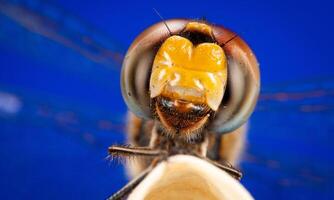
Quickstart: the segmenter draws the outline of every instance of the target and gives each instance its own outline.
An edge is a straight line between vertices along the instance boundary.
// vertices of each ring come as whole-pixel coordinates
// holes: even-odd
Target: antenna
[[[154,12],[158,15],[163,22],[167,29],[171,37],[172,35],[172,33],[165,20],[155,8],[153,8]]]
[[[223,43],[222,47],[226,45],[226,44],[230,42],[237,37],[239,36],[236,34],[229,39],[229,40],[224,43]]]

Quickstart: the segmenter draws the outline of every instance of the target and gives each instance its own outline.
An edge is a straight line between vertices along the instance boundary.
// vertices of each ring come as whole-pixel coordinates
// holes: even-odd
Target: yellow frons
[[[155,97],[161,94],[173,98],[181,99],[199,103],[207,103],[213,110],[217,110],[222,99],[227,78],[227,63],[225,54],[223,50],[219,45],[212,43],[202,43],[196,46],[195,46],[187,39],[180,36],[171,36],[162,44],[155,57],[150,82],[150,93],[151,98]]]

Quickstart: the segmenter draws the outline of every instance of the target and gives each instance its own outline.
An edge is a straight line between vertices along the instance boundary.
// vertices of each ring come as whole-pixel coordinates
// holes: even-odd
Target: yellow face
[[[212,110],[217,111],[223,97],[227,78],[227,63],[224,51],[221,47],[213,43],[202,43],[196,46],[193,45],[192,42],[185,38],[180,36],[171,36],[162,44],[155,57],[150,82],[150,94],[151,98],[161,95],[175,99],[180,99],[196,103],[206,103]]]
[[[227,77],[227,62],[225,54],[222,48],[218,45],[212,42],[201,42],[193,40],[196,44],[195,46],[191,40],[181,36],[172,36],[164,41],[157,53],[154,60],[150,80],[150,96],[154,103],[152,105],[156,115],[168,133],[178,133],[190,137],[201,130],[205,126],[212,115],[218,109],[224,94]],[[211,27],[205,24],[196,22],[190,22],[185,29],[185,33],[194,34],[200,34],[211,37]]]

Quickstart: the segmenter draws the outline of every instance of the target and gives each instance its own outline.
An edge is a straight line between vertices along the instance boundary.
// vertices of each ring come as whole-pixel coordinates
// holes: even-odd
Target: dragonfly
[[[0,50],[3,51],[0,78],[0,126],[4,132],[0,134],[9,141],[15,141],[17,136],[9,134],[21,127],[28,127],[38,131],[33,137],[44,138],[43,133],[48,130],[55,135],[51,138],[66,138],[86,148],[93,148],[96,157],[102,158],[111,143],[122,143],[125,139],[125,129],[126,107],[121,96],[120,85],[120,68],[126,48],[103,31],[98,29],[81,19],[48,2],[30,1],[2,1],[0,5]],[[334,161],[330,154],[334,147],[328,142],[334,137],[329,133],[333,130],[334,92],[334,77],[315,76],[297,80],[284,80],[274,83],[266,83],[262,85],[259,101],[251,118],[249,128],[248,146],[240,166],[245,175],[242,182],[256,198],[274,197],[291,199],[311,196],[326,197],[333,174],[333,169],[329,167]],[[95,179],[105,181],[105,185],[98,184],[105,192],[100,198],[106,197],[126,182],[126,177],[116,174],[121,178],[106,179],[100,176]],[[120,165],[110,164],[110,176],[122,170]],[[1,156],[6,157],[6,149],[12,144],[1,142]],[[18,143],[25,148],[33,148],[24,143]],[[19,151],[12,151],[13,155],[20,155]],[[109,166],[106,160],[103,165]],[[73,184],[80,184],[73,180]],[[57,159],[62,163],[62,158]],[[15,58],[20,57],[21,61]],[[35,187],[39,187],[37,182]]]

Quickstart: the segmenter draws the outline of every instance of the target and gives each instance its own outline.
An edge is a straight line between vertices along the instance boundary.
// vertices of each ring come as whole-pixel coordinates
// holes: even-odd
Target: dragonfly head
[[[150,97],[153,103],[151,105],[153,112],[161,122],[163,126],[171,132],[176,132],[182,135],[190,133],[203,127],[218,108],[223,98],[227,81],[227,60],[223,48],[218,45],[213,36],[211,26],[200,22],[191,22],[186,25],[184,30],[177,35],[173,35],[169,37],[162,43],[155,56],[153,63],[149,86]]]
[[[254,54],[246,43],[237,35],[224,27],[210,24],[206,22],[183,19],[175,19],[158,23],[148,28],[136,38],[130,47],[124,59],[121,78],[122,94],[129,109],[137,116],[148,119],[157,119],[169,131],[187,134],[200,130],[205,126],[211,131],[223,134],[234,130],[246,122],[256,105],[260,84],[258,64]]]

